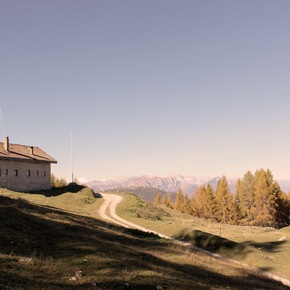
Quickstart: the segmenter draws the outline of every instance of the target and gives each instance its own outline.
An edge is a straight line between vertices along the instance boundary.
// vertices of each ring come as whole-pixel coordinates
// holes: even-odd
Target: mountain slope
[[[196,187],[202,184],[208,183],[215,187],[220,179],[219,177],[213,178],[199,178],[191,176],[174,175],[166,177],[162,177],[147,175],[142,175],[144,176],[131,177],[113,180],[101,181],[93,180],[86,183],[96,191],[103,191],[114,190],[122,188],[143,187],[151,187],[166,192],[176,192],[180,188],[191,197]]]
[[[90,214],[96,211],[101,199],[91,201],[92,193],[89,189],[84,191],[72,193],[68,192],[57,196],[44,196],[40,194],[26,194],[6,192],[0,194],[0,289],[70,289],[74,288],[85,289],[125,289],[129,288],[136,289],[168,289],[247,289],[251,288],[260,289],[286,289],[279,283],[259,276],[245,268],[225,261],[216,260],[203,254],[192,251],[165,241],[154,235],[113,225],[91,216],[86,215],[87,210]],[[81,214],[63,209],[69,207],[68,200]],[[82,204],[85,206],[85,210],[77,208]],[[33,204],[34,198],[38,204]],[[53,207],[49,205],[53,202]]]

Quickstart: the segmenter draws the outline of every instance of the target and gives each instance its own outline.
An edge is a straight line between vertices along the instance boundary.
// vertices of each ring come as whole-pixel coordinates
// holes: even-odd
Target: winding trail
[[[99,210],[99,214],[102,218],[127,228],[133,228],[146,232],[151,232],[160,236],[161,237],[168,239],[172,239],[172,238],[145,228],[139,225],[137,225],[128,221],[123,219],[116,214],[116,209],[117,205],[121,202],[122,198],[121,196],[113,194],[109,194],[103,193],[102,194],[104,201]],[[107,212],[109,212],[110,216],[107,215]]]
[[[183,246],[188,247],[205,254],[221,260],[225,260],[245,267],[262,276],[278,281],[282,283],[286,286],[290,287],[290,281],[260,269],[238,261],[225,257],[215,253],[210,252],[201,248],[196,247],[189,243],[184,242],[180,240],[175,239],[154,231],[145,228],[139,225],[135,224],[123,219],[116,214],[116,208],[123,198],[124,197],[114,194],[101,193],[104,201],[99,210],[99,214],[101,218],[127,228],[134,228],[146,232],[150,232],[160,236],[160,237],[171,240],[176,243]]]

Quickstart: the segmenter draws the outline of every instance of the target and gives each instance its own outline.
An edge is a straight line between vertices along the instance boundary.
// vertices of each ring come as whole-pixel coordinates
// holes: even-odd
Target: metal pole
[[[3,118],[1,106],[0,107],[0,112],[1,126],[2,132],[1,130],[2,135],[2,139],[4,143],[4,135],[5,137],[4,132],[4,127]]]
[[[74,182],[73,169],[73,152],[72,137],[72,129],[70,132],[70,140],[71,142],[70,143],[71,147],[70,145],[71,149],[70,147],[71,151],[71,166],[72,178],[72,182]]]

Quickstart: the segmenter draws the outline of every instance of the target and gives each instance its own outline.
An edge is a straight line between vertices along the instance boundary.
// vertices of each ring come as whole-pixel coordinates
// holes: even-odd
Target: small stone
[[[15,242],[14,241],[10,241],[10,243],[12,246]]]
[[[32,262],[32,258],[22,258],[18,260],[18,262],[23,263],[28,263]]]
[[[72,277],[68,279],[72,281],[77,281],[77,278],[76,277]]]
[[[82,277],[83,275],[82,271],[78,270],[79,271],[75,271],[75,277],[78,278]]]
[[[164,289],[162,285],[159,285],[155,288],[158,290],[163,290]]]
[[[125,285],[128,289],[130,286],[130,284],[129,283],[125,283]]]
[[[93,283],[92,281],[91,286],[96,286],[97,285],[94,281]]]
[[[86,262],[90,261],[87,259],[82,260],[85,262]]]

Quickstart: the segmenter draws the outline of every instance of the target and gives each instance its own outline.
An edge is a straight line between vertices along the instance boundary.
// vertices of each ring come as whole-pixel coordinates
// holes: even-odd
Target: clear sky
[[[122,1],[72,0],[25,1],[1,0],[0,5],[0,103],[3,112],[5,132],[13,143],[39,146],[59,161],[53,168],[55,175],[70,178],[70,130],[73,129],[75,172],[76,176],[97,179],[146,174],[150,173],[162,176],[178,173],[186,175],[207,176],[219,176],[223,174],[233,177],[242,176],[248,169],[270,168],[276,178],[290,178],[290,1],[286,0],[214,0],[165,0]]]

